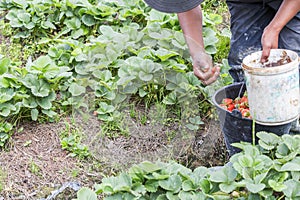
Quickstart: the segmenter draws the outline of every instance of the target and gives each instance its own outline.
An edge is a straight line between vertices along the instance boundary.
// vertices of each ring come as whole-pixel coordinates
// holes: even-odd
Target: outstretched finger
[[[260,59],[261,63],[264,63],[268,61],[268,56],[269,58],[271,48],[263,48],[261,59],[261,61]]]

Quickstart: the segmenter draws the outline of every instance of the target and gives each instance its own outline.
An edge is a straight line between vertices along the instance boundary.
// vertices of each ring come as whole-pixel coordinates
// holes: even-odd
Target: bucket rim
[[[292,54],[294,58],[293,59],[290,63],[287,63],[282,65],[271,67],[254,67],[249,65],[249,59],[255,55],[260,56],[262,52],[263,51],[260,51],[254,52],[245,57],[242,61],[242,69],[247,72],[249,73],[258,74],[268,75],[269,74],[279,74],[284,73],[290,71],[295,69],[293,68],[298,68],[298,65],[300,61],[300,58],[296,52],[291,50],[285,49],[271,49],[270,55],[271,53],[272,52],[277,51],[281,52],[285,51],[291,56]]]

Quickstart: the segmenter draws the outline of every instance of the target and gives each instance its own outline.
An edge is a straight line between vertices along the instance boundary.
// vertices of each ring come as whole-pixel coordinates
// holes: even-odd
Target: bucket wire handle
[[[243,81],[240,88],[238,95],[238,97],[241,97],[242,92],[243,88],[245,82]]]

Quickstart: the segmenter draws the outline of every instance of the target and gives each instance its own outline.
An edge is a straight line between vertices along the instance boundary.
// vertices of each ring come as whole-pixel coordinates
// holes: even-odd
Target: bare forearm
[[[193,63],[193,70],[195,75],[206,85],[213,83],[218,78],[220,71],[220,67],[214,67],[212,61],[211,56],[205,53],[202,30],[202,14],[201,7],[199,6],[193,9],[186,12],[178,13],[178,18],[185,37],[186,42],[188,46]]]
[[[270,21],[269,27],[274,31],[279,33],[286,24],[300,11],[300,0],[284,0],[281,5],[275,16],[271,22]]]
[[[204,45],[202,33],[202,13],[201,8],[200,6],[186,12],[180,13],[178,13],[178,18],[185,37],[186,42],[189,48],[191,56],[194,57],[197,53],[201,52],[205,52],[204,47]]]

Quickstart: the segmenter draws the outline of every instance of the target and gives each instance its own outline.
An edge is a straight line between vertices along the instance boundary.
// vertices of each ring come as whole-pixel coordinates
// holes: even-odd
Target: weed
[[[4,188],[5,184],[5,180],[7,176],[7,173],[6,175],[5,170],[4,172],[2,168],[0,168],[0,193]]]
[[[71,176],[74,178],[78,176],[80,172],[78,169],[73,169],[71,172]]]
[[[142,115],[140,119],[141,124],[145,125],[147,123],[147,119],[148,119],[146,115]]]
[[[65,130],[63,130],[60,134],[61,143],[62,149],[64,149],[70,152],[70,154],[72,157],[76,157],[75,156],[81,159],[84,159],[90,157],[91,155],[87,146],[82,144],[81,141],[83,137],[83,133],[82,132],[79,128],[75,127],[72,127],[70,124],[66,122],[65,124],[66,126]]]
[[[134,105],[131,105],[130,108],[130,112],[129,110],[130,116],[131,118],[136,119],[137,117],[137,115]]]
[[[29,169],[28,170],[32,173],[37,176],[40,176],[41,175],[40,170],[41,170],[39,166],[31,159],[29,163],[29,167],[28,165]]]
[[[169,131],[166,131],[166,135],[168,139],[168,142],[171,143],[171,142],[175,137],[177,134],[177,132],[173,130]]]

